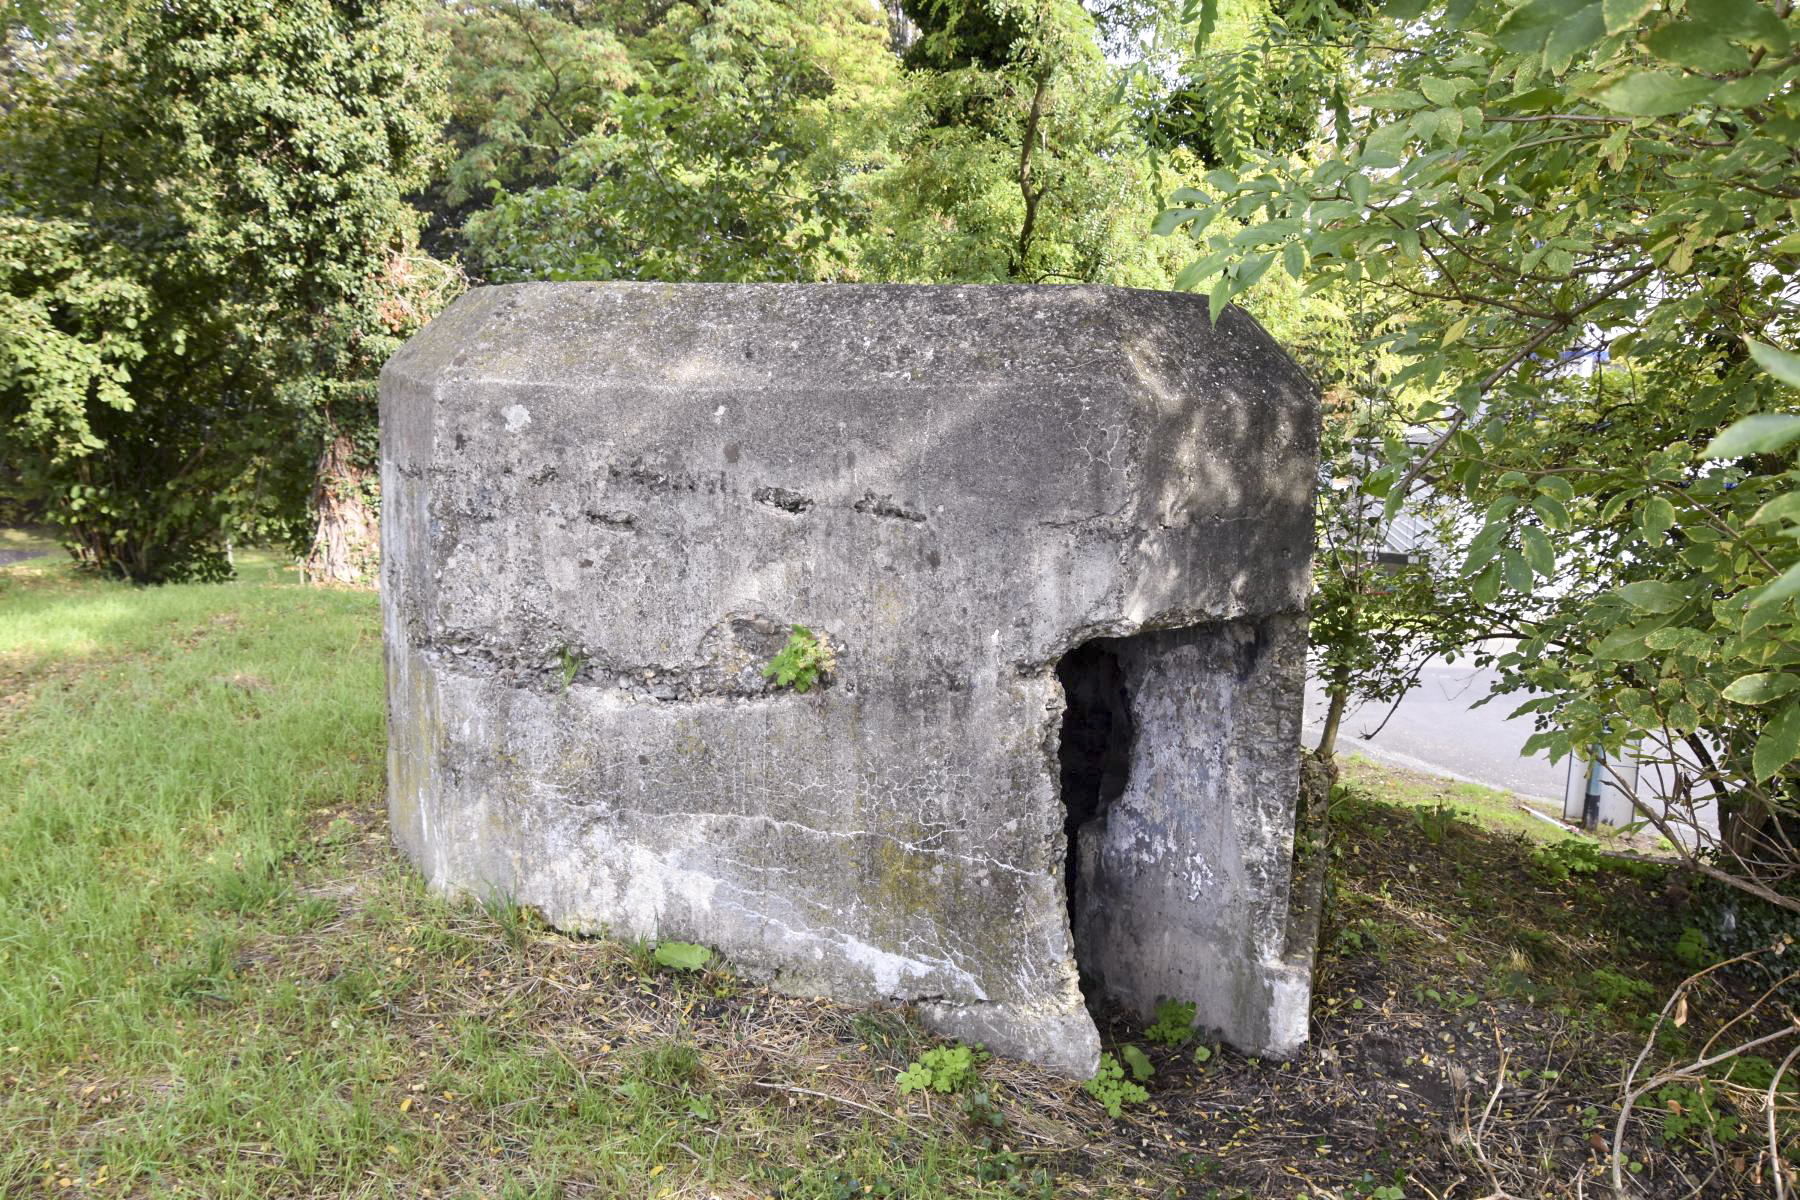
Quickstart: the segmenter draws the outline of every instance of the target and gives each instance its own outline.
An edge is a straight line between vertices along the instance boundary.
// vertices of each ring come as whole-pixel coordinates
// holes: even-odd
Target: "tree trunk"
[[[1024,278],[1027,260],[1034,236],[1039,204],[1045,194],[1046,186],[1033,187],[1032,151],[1037,142],[1047,99],[1050,72],[1047,68],[1039,74],[1022,138],[1020,158],[1017,176],[1024,205],[1023,221],[1018,236],[1010,271],[1011,276],[1016,279]]]
[[[311,502],[316,521],[313,542],[301,568],[306,582],[356,587],[374,587],[378,578],[380,546],[378,508],[372,493],[372,473],[355,462],[354,444],[348,436],[334,432],[328,439],[317,468]]]
[[[1315,752],[1320,759],[1328,763],[1332,761],[1335,750],[1335,743],[1342,718],[1347,708],[1348,692],[1348,679],[1334,676],[1327,689],[1328,705],[1321,734]]]

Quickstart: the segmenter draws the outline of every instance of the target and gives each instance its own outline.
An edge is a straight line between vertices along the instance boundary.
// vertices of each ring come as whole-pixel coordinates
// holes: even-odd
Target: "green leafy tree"
[[[495,3],[475,5],[435,5],[427,13],[428,32],[443,46],[448,109],[445,133],[454,150],[422,198],[433,222],[429,236],[447,254],[458,248],[453,238],[470,215],[481,210],[495,194],[513,194],[557,184],[569,149],[584,139],[609,130],[617,96],[639,82],[639,73],[609,19],[619,11],[616,5]]]
[[[46,40],[63,32],[71,18],[78,18],[86,25],[118,19],[122,12],[129,12],[135,5],[129,0],[125,3],[109,3],[105,0],[77,0],[73,3],[58,3],[54,0],[0,0],[0,34],[27,33],[37,40]]]
[[[475,273],[494,281],[531,279],[792,280],[828,278],[841,272],[858,209],[845,183],[858,169],[859,127],[870,101],[897,74],[880,10],[828,0],[723,0],[684,3],[549,7],[473,6],[455,13],[453,76],[461,151],[444,196],[453,205],[487,188],[487,202],[462,222],[463,242]]]
[[[1396,304],[1378,290],[1350,280],[1311,280],[1308,287],[1284,272],[1265,273],[1237,296],[1300,361],[1324,395],[1310,652],[1312,674],[1323,686],[1326,702],[1318,750],[1330,757],[1345,713],[1356,703],[1395,704],[1408,693],[1431,658],[1457,649],[1478,620],[1493,621],[1439,581],[1446,556],[1458,541],[1453,497],[1416,495],[1404,515],[1387,513],[1357,486],[1391,445],[1405,440],[1421,395],[1395,381],[1403,361],[1384,351],[1377,334],[1390,332]],[[1219,0],[1215,5],[1156,12],[1156,35],[1139,39],[1148,49],[1134,103],[1152,145],[1190,153],[1203,164],[1243,167],[1267,155],[1313,156],[1339,131],[1360,48],[1369,40],[1366,6],[1327,0]],[[1230,244],[1245,233],[1245,222],[1210,207],[1194,235]],[[1199,23],[1191,54],[1169,54],[1181,16]],[[1194,221],[1196,209],[1164,211],[1155,229],[1168,234]],[[1190,263],[1175,284],[1191,287],[1205,267]],[[1181,188],[1176,201],[1205,200],[1205,194]]]
[[[1413,689],[1424,666],[1435,657],[1459,652],[1472,638],[1496,632],[1492,616],[1471,605],[1462,590],[1444,581],[1454,570],[1457,506],[1429,493],[1416,495],[1404,515],[1399,537],[1382,504],[1365,495],[1358,483],[1390,440],[1404,434],[1393,395],[1379,388],[1360,394],[1344,379],[1325,391],[1321,444],[1322,468],[1310,616],[1309,666],[1326,699],[1317,751],[1330,760],[1346,712],[1357,702],[1395,706]]]
[[[925,0],[905,6],[919,37],[897,54],[880,11],[848,0],[733,0],[711,4],[479,4],[446,8],[435,18],[449,42],[455,161],[427,202],[477,275],[493,280],[604,278],[687,280],[1094,281],[1165,286],[1178,264],[1170,248],[1141,238],[1176,176],[1155,170],[1119,99],[1122,72],[1104,60],[1093,20],[1072,0]]]
[[[1745,416],[1789,412],[1794,397],[1752,359],[1753,342],[1793,346],[1800,189],[1795,187],[1800,24],[1785,1],[1530,0],[1517,4],[1459,0],[1447,9],[1401,0],[1363,29],[1353,75],[1362,83],[1332,142],[1212,172],[1178,216],[1203,246],[1188,275],[1221,305],[1278,266],[1310,287],[1364,286],[1387,298],[1398,317],[1369,335],[1366,348],[1400,361],[1393,382],[1421,398],[1411,415],[1423,437],[1387,440],[1361,492],[1396,514],[1422,489],[1458,498],[1475,520],[1457,575],[1471,603],[1501,616],[1520,641],[1497,657],[1505,688],[1539,692],[1522,707],[1541,723],[1534,744],[1558,755],[1645,741],[1675,772],[1677,793],[1715,798],[1725,819],[1722,842],[1693,855],[1696,867],[1794,908],[1796,755],[1800,755],[1800,700],[1788,695],[1797,572],[1783,510],[1764,507],[1788,491],[1787,462],[1762,440],[1707,444]]]
[[[367,459],[374,441],[373,373],[393,342],[394,260],[406,254],[415,219],[403,195],[422,182],[435,132],[435,89],[417,4],[306,1],[273,8],[240,0],[177,0],[154,7],[129,7],[99,28],[82,25],[78,10],[59,10],[51,37],[13,28],[5,61],[10,100],[0,112],[0,260],[8,306],[25,321],[0,343],[0,441],[30,488],[84,559],[140,582],[223,575],[232,538],[303,530],[312,478],[332,445],[347,437]]]
[[[1319,133],[1322,113],[1334,121],[1345,112],[1354,47],[1362,32],[1368,5],[1333,0],[1218,0],[1197,14],[1202,23],[1194,53],[1179,69],[1175,85],[1158,94],[1145,113],[1157,144],[1186,146],[1207,166],[1238,166],[1255,154],[1290,153],[1310,143]]]
[[[859,261],[863,278],[919,282],[1096,282],[1165,287],[1177,263],[1162,245],[1146,245],[1141,234],[1177,178],[1153,165],[1125,104],[1126,73],[1106,60],[1095,20],[1074,0],[919,0],[906,6],[922,33],[907,53],[906,90],[893,109],[885,155],[860,187],[874,208],[874,234]]]

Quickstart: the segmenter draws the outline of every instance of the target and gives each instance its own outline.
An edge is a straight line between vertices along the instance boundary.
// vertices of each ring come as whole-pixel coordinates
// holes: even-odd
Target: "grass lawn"
[[[1397,805],[1447,810],[1460,818],[1491,830],[1516,834],[1530,841],[1548,843],[1571,839],[1611,850],[1629,852],[1668,850],[1667,844],[1650,830],[1626,834],[1603,825],[1595,835],[1562,824],[1560,804],[1473,783],[1383,765],[1355,753],[1342,762],[1343,779],[1365,791]]]
[[[272,558],[250,556],[238,583],[139,589],[79,576],[55,558],[0,569],[0,1130],[0,1195],[275,1197],[422,1195],[535,1197],[1194,1196],[1435,1198],[1493,1157],[1548,1196],[1598,1169],[1590,1138],[1605,1114],[1618,1064],[1637,1050],[1644,1012],[1684,970],[1668,953],[1683,923],[1658,868],[1613,869],[1545,843],[1535,817],[1516,829],[1471,801],[1469,819],[1399,794],[1421,783],[1357,776],[1339,798],[1313,1046],[1292,1064],[1258,1062],[1221,1047],[1151,1046],[1139,1025],[1102,1013],[1109,1042],[1142,1044],[1156,1069],[1148,1100],[1113,1120],[1077,1086],[998,1059],[982,1068],[987,1100],[896,1093],[896,1073],[932,1043],[897,1011],[864,1011],[770,994],[717,969],[685,974],[658,969],[645,947],[558,936],[521,911],[447,905],[391,853],[385,829],[382,665],[376,596],[302,587]],[[1674,1188],[1696,1167],[1698,1137],[1651,1117],[1635,1143],[1641,1178]],[[1756,1139],[1715,1124],[1748,1179]],[[1501,1099],[1473,1142],[1470,1121],[1493,1094]],[[1736,1186],[1730,1166],[1710,1194]]]
[[[52,531],[0,527],[0,564],[24,561],[61,554],[61,548],[51,535]]]
[[[1577,831],[1562,829],[1529,811],[1554,816],[1548,802],[1530,804],[1519,795],[1485,786],[1386,766],[1354,753],[1342,762],[1343,779],[1392,803],[1414,807],[1449,809],[1461,818],[1490,829],[1514,833],[1532,841],[1549,842],[1572,836],[1592,841]]]
[[[7,1086],[0,1113],[0,1196],[35,1191],[114,1195],[803,1196],[1036,1194],[1048,1170],[979,1136],[952,1101],[899,1103],[893,1076],[925,1043],[903,1019],[768,995],[716,971],[689,977],[658,971],[640,948],[550,935],[521,912],[448,907],[390,853],[385,829],[383,689],[377,597],[301,586],[270,560],[251,558],[239,583],[139,589],[80,577],[55,559],[0,570],[0,1011]],[[989,1073],[1012,1081],[1010,1134],[1057,1157],[1075,1194],[1131,1186],[1138,1156],[1089,1112],[1073,1126],[1060,1115],[1086,1101],[1074,1085],[997,1065]]]

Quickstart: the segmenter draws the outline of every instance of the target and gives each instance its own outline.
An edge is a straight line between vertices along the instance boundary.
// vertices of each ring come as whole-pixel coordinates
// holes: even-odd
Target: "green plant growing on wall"
[[[805,626],[795,625],[787,642],[764,668],[764,677],[773,679],[778,687],[790,687],[798,693],[806,693],[830,675],[836,669],[836,656],[828,638],[816,634]]]
[[[567,690],[573,683],[586,662],[585,656],[565,645],[559,652],[559,665],[563,689]]]
[[[979,1082],[979,1067],[991,1058],[990,1054],[979,1046],[972,1047],[958,1043],[947,1047],[937,1047],[925,1052],[920,1059],[912,1062],[898,1076],[898,1090],[903,1094],[926,1090],[947,1094],[964,1092]]]
[[[1125,1078],[1125,1069],[1111,1053],[1102,1054],[1096,1075],[1083,1085],[1083,1090],[1101,1104],[1110,1116],[1118,1119],[1126,1105],[1146,1102],[1149,1094],[1145,1088]]]

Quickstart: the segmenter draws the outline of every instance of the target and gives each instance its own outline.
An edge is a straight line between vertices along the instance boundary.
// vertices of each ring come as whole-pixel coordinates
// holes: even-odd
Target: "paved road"
[[[41,556],[42,551],[34,550],[12,550],[0,549],[0,567],[8,566],[32,558]]]
[[[1544,755],[1524,759],[1519,749],[1534,730],[1530,716],[1510,721],[1507,716],[1525,697],[1501,697],[1480,708],[1470,707],[1488,693],[1496,674],[1466,666],[1434,666],[1426,668],[1418,684],[1372,740],[1364,736],[1378,729],[1387,713],[1387,705],[1367,705],[1347,713],[1339,730],[1339,754],[1360,753],[1378,761],[1465,779],[1518,793],[1561,800],[1568,763],[1552,766]],[[1323,691],[1309,684],[1306,713],[1306,741],[1315,744],[1324,713]]]

